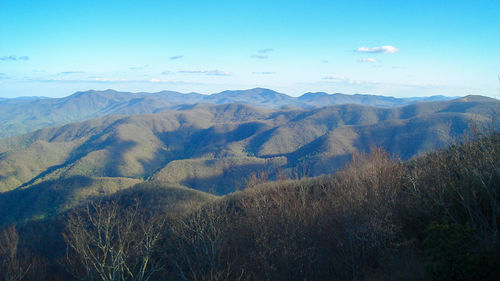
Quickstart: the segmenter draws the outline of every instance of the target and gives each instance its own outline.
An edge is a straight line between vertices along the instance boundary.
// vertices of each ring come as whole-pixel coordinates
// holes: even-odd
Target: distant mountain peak
[[[498,100],[493,98],[477,95],[469,95],[456,99],[457,101],[468,102],[492,102],[497,101],[498,103]]]
[[[244,90],[226,90],[219,93],[218,93],[212,95],[218,95],[237,94],[239,95],[244,94],[281,94],[273,90],[265,88],[261,88],[257,87],[257,88],[248,89]]]
[[[153,93],[143,92],[121,92],[111,89],[101,91],[93,89],[77,92],[64,98],[4,99],[0,103],[0,137],[13,136],[32,131],[36,129],[95,118],[113,115],[124,115],[153,114],[168,110],[184,110],[198,104],[220,104],[241,103],[262,108],[280,108],[288,106],[306,109],[336,105],[353,104],[386,108],[398,107],[421,102],[451,100],[449,97],[400,98],[360,94],[352,95],[336,93],[332,94],[321,92],[308,92],[299,97],[293,97],[267,88],[257,87],[243,90],[228,90],[208,95],[193,93],[183,93],[172,91],[162,91]],[[489,98],[477,96],[467,96],[461,101],[497,101]]]
[[[299,98],[314,97],[326,96],[330,96],[330,94],[323,92],[308,92],[300,96],[299,97]]]
[[[246,91],[254,91],[269,92],[275,92],[275,93],[277,92],[271,89],[259,87],[255,87],[257,88],[247,89],[249,90],[243,90]]]

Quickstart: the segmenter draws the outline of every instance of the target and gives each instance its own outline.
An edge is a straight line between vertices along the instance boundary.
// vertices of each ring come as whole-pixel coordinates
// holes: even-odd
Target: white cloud
[[[377,60],[372,58],[362,58],[357,60],[359,61],[357,62],[366,62],[373,63],[377,62]]]
[[[252,74],[256,74],[267,75],[275,74],[277,72],[262,71],[264,72],[252,72]]]
[[[155,78],[153,78],[149,80],[149,82],[156,83],[168,82],[168,80]]]
[[[77,74],[81,74],[85,72],[82,71],[66,71],[58,73],[58,75],[66,75]]]
[[[128,68],[131,70],[141,70],[146,68],[150,66],[149,65],[146,65],[142,66],[134,66]]]
[[[178,81],[174,81],[165,79],[156,78],[152,78],[147,81],[143,81],[145,82],[156,83],[162,83],[174,85],[202,85],[205,83],[195,82]]]
[[[57,78],[46,79],[34,78],[26,77],[24,78],[28,81],[38,82],[51,83],[122,83],[135,82],[132,80],[130,80],[122,78],[112,78],[94,77],[90,77],[87,79],[70,79],[55,77]]]
[[[395,53],[399,51],[399,49],[393,46],[389,46],[373,47],[367,47],[363,46],[356,49],[357,52],[364,53]]]
[[[87,79],[67,79],[59,78],[49,79],[27,78],[27,81],[41,82],[50,83],[81,83],[116,84],[122,84],[145,83],[160,83],[176,85],[201,85],[204,83],[197,82],[175,81],[164,79],[158,78],[142,79],[138,80],[132,79],[118,78],[96,77],[94,76]]]
[[[26,60],[24,61],[29,60],[29,57],[27,56],[22,56],[18,57],[14,55],[9,55],[11,56],[4,56],[0,57],[0,61],[7,61],[11,60],[9,61]]]
[[[274,51],[274,49],[268,48],[264,49],[262,49],[257,51],[258,54],[253,54],[250,56],[251,58],[260,59],[267,59],[270,57],[267,54]]]
[[[229,76],[230,74],[230,73],[218,70],[211,70],[203,72],[207,75],[222,76]]]
[[[258,53],[262,53],[263,54],[268,53],[274,51],[274,49],[268,48],[264,49],[258,50]]]
[[[123,78],[106,78],[96,77],[92,80],[99,82],[127,82],[130,80]]]
[[[189,74],[201,74],[213,76],[229,76],[230,74],[230,73],[218,70],[182,70],[184,71],[179,71],[176,73]]]
[[[358,80],[354,80],[346,77],[344,76],[338,76],[334,75],[332,76],[326,76],[321,79],[326,80],[327,80],[330,82],[339,83],[358,84],[362,84],[363,82]]]
[[[255,54],[251,55],[251,58],[260,59],[267,59],[270,57],[267,55],[258,55]]]
[[[347,78],[343,76],[326,76],[321,79],[326,80],[331,80],[335,82],[341,82],[346,80]]]
[[[441,91],[446,85],[427,83],[395,83],[375,81],[360,80],[356,80],[343,76],[326,76],[321,79],[326,80],[318,83],[335,83],[339,86],[354,87],[357,89],[365,88],[362,90],[372,90],[376,89],[380,91],[380,93],[384,93],[384,89],[391,89],[389,88],[404,90],[412,89]]]

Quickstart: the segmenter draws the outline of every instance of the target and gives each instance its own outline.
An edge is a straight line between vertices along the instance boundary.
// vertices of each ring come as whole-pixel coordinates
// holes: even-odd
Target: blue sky
[[[499,97],[500,51],[500,1],[308,1],[245,1],[241,0],[223,1],[88,1],[20,1],[0,0],[0,97],[35,96],[62,97],[80,90],[111,88],[126,91],[149,91],[172,90],[207,94],[229,89],[244,89],[256,87],[266,87],[295,96],[310,91],[375,94],[400,97],[437,95],[460,96],[471,94]]]

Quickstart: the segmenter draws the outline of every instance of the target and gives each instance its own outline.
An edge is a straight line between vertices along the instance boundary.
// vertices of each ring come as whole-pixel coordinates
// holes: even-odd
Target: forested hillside
[[[404,163],[377,148],[368,153],[355,154],[350,164],[334,175],[291,180],[284,176],[270,182],[265,172],[248,178],[249,188],[226,196],[214,197],[189,189],[153,184],[141,184],[68,211],[56,217],[4,229],[0,238],[0,269],[5,276],[23,275],[25,280],[108,280],[108,276],[114,276],[113,280],[228,280],[496,280],[499,273],[499,253],[498,228],[500,172],[500,138],[498,134],[483,136],[476,134],[471,141],[413,159]]]
[[[198,105],[188,110],[122,117],[109,117],[44,129],[24,135],[0,140],[0,221],[20,221],[52,215],[84,202],[89,198],[111,194],[140,182],[156,182],[188,187],[217,194],[226,194],[246,187],[245,179],[251,174],[263,171],[273,180],[283,174],[296,178],[333,173],[349,161],[353,153],[368,151],[375,145],[404,160],[446,145],[466,131],[471,123],[481,126],[490,126],[493,111],[498,107],[498,101],[479,97],[469,97],[451,101],[423,103],[390,109],[352,105],[331,106],[314,109],[261,109],[243,104],[213,105]]]

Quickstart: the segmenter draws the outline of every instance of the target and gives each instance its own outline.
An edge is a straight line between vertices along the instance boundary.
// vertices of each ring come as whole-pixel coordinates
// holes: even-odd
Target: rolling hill
[[[383,107],[395,107],[428,100],[446,100],[451,98],[441,96],[417,99],[408,98],[404,99],[389,97],[365,95],[352,95],[317,93],[309,93],[297,98],[267,89],[256,88],[247,90],[226,91],[210,95],[205,95],[194,93],[185,94],[171,91],[163,91],[155,93],[141,93],[119,92],[114,90],[77,92],[67,97],[60,98],[29,97],[0,100],[0,138],[10,136],[18,135],[38,129],[107,116],[118,115],[152,114],[168,110],[183,110],[200,103],[217,104],[242,103],[265,108],[277,108],[285,106],[294,106],[300,108],[311,108],[323,106],[343,104],[356,104]]]
[[[500,106],[497,100],[476,96],[470,96],[449,101],[420,103],[396,108],[383,108],[349,104],[307,109],[263,109],[244,104],[196,105],[184,110],[174,110],[153,114],[105,117],[53,128],[47,128],[23,135],[0,139],[0,206],[12,206],[12,202],[39,202],[27,206],[20,203],[1,211],[1,216],[28,219],[45,216],[71,207],[90,198],[113,193],[143,182],[154,182],[187,187],[219,194],[225,194],[245,187],[245,180],[254,172],[265,171],[271,178],[281,171],[291,176],[313,176],[332,173],[348,162],[353,152],[368,151],[374,146],[379,146],[405,160],[445,145],[468,130],[471,122],[479,126],[491,123],[492,115]],[[58,206],[49,210],[46,206]]]

